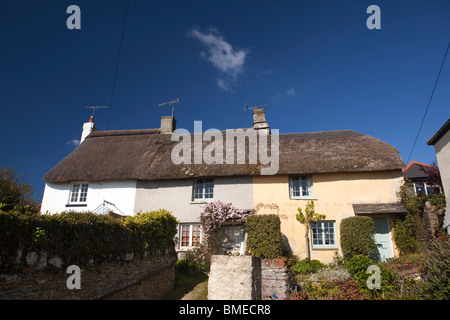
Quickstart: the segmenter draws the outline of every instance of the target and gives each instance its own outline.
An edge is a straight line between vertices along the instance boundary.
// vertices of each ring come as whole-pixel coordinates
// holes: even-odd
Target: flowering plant
[[[239,209],[230,204],[226,204],[220,201],[214,201],[216,202],[211,202],[206,205],[200,215],[200,220],[205,238],[207,243],[210,248],[213,248],[217,243],[217,234],[222,224],[228,220],[244,220],[252,211],[243,209]]]

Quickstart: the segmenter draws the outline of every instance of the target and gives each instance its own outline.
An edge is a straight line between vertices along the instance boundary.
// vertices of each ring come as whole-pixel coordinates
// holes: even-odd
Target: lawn
[[[208,275],[202,272],[198,271],[181,271],[176,268],[175,281],[175,285],[173,290],[167,295],[162,299],[167,300],[207,300],[208,290]]]

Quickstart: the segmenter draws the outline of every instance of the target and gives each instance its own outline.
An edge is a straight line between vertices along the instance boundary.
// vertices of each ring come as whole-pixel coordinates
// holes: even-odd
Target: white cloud
[[[66,142],[67,145],[71,145],[75,147],[76,147],[80,145],[80,140],[78,139],[73,139]]]
[[[221,79],[217,80],[218,85],[222,90],[229,91],[231,82],[237,81],[237,76],[243,72],[246,58],[249,52],[247,49],[241,49],[237,50],[228,42],[227,42],[217,30],[213,28],[208,29],[205,33],[197,28],[193,28],[188,34],[189,37],[192,37],[200,41],[207,48],[208,52],[202,52],[201,56],[205,59],[210,62],[220,71],[226,76],[227,80]]]
[[[296,90],[291,87],[287,90],[286,95],[289,96],[294,96],[296,92],[294,91]]]
[[[224,91],[231,91],[230,85],[229,85],[228,81],[224,80],[225,79],[218,78],[217,81],[217,83],[220,89],[222,89]]]
[[[286,92],[281,94],[279,93],[278,93],[271,97],[273,101],[278,102],[283,99],[288,97],[292,97],[295,96],[296,92],[294,88],[290,87]]]

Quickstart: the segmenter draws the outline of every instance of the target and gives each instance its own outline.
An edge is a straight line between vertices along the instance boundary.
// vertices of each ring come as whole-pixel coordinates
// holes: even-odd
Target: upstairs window
[[[290,177],[290,198],[293,199],[312,199],[313,197],[313,190],[312,177],[313,176],[310,175],[306,176],[294,176]]]
[[[212,179],[197,179],[194,184],[193,196],[193,200],[202,200],[213,199],[214,191],[214,180]]]
[[[70,203],[85,203],[87,199],[88,188],[88,184],[73,184],[72,187],[70,194],[69,201],[70,199]]]

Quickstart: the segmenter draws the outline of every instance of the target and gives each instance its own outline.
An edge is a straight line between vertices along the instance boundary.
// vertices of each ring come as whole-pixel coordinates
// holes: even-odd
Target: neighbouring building
[[[250,137],[245,144],[246,156],[244,162],[226,163],[211,163],[175,164],[171,157],[174,149],[179,142],[171,139],[177,123],[173,117],[162,117],[160,129],[98,131],[92,118],[83,126],[82,143],[43,177],[46,183],[41,211],[55,213],[67,210],[92,211],[100,213],[113,212],[124,215],[131,215],[163,208],[172,212],[180,220],[177,251],[185,251],[201,243],[202,235],[199,217],[204,205],[212,200],[231,204],[240,209],[255,210],[257,214],[275,213],[280,216],[285,248],[290,250],[301,258],[305,257],[306,245],[310,246],[312,258],[327,262],[331,261],[335,252],[340,252],[339,225],[343,218],[358,215],[368,215],[374,219],[376,228],[376,239],[380,255],[384,259],[395,256],[396,250],[392,237],[392,222],[395,217],[406,212],[403,206],[399,204],[396,194],[403,180],[402,169],[405,165],[396,148],[378,139],[350,130],[304,133],[278,134],[277,139],[279,153],[278,172],[270,175],[261,174],[267,163],[250,161]],[[295,219],[298,207],[304,208],[309,200],[314,200],[317,212],[326,215],[326,219],[311,226],[310,243],[306,244],[304,226]],[[245,254],[245,227],[241,224],[231,224],[224,227],[222,236],[224,253],[228,247]],[[255,109],[253,113],[253,127],[259,137],[270,135],[271,130],[265,118],[264,109]],[[182,153],[193,152],[198,142],[194,134],[187,134],[191,137],[190,150],[184,148]],[[223,155],[230,150],[224,131],[219,131],[224,134]],[[212,140],[200,140],[201,147],[205,150]],[[233,137],[231,151],[236,151],[238,140]]]
[[[447,228],[447,232],[450,233],[450,215],[449,211],[450,195],[450,131],[449,133],[450,125],[450,119],[448,119],[446,123],[439,129],[427,143],[429,145],[433,145],[435,149],[437,162],[438,162],[441,178],[445,196],[447,206],[444,221],[444,228]]]
[[[412,195],[423,195],[432,196],[438,193],[442,192],[441,187],[431,180],[432,178],[429,173],[433,170],[438,170],[440,169],[431,165],[418,162],[412,161],[402,170],[404,178],[410,180],[411,182],[410,190]]]

